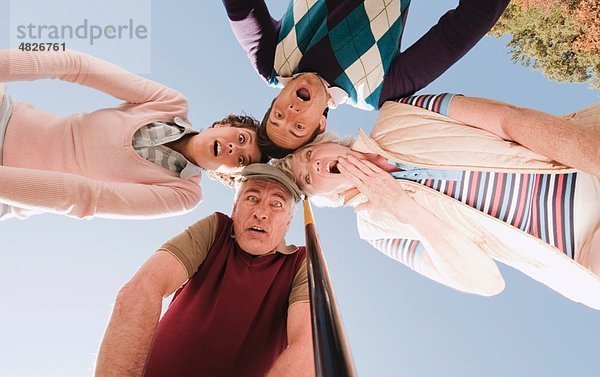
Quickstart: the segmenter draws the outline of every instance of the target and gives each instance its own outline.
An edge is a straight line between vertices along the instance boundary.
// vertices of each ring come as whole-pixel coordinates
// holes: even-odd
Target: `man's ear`
[[[325,132],[326,129],[327,119],[324,115],[321,115],[319,122],[319,133],[321,133]]]
[[[290,214],[289,218],[287,222],[286,229],[286,235],[293,220],[295,212],[297,209],[297,207],[295,207],[293,212],[290,207]],[[294,206],[294,202],[290,205]],[[298,204],[297,202],[295,205],[297,206]]]
[[[292,213],[286,225],[285,235],[286,233],[287,235],[287,231],[288,232],[293,219],[293,215]]]
[[[231,214],[230,218],[234,219],[237,206],[237,200],[236,200],[233,205],[232,211]]]

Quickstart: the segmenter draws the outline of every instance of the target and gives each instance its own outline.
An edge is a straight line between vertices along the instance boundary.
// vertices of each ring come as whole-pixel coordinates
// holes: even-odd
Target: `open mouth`
[[[213,152],[215,157],[216,157],[220,154],[221,150],[221,143],[219,141],[215,141],[213,147]]]
[[[338,160],[331,160],[327,165],[327,172],[333,174],[340,174],[340,172],[338,168]]]
[[[296,93],[297,97],[301,99],[303,101],[309,101],[311,97],[310,96],[310,92],[305,88],[301,88],[296,91]]]
[[[266,231],[261,227],[255,226],[251,226],[249,229],[250,231],[260,233],[266,233]]]

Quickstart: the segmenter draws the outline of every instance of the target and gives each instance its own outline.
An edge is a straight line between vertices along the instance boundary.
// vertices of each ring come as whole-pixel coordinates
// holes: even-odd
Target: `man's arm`
[[[278,28],[279,22],[273,19],[270,14],[264,0],[222,0],[229,18],[231,27],[237,40],[246,53],[252,64],[259,74],[264,80],[268,79],[273,69],[274,53],[278,35]]]
[[[160,250],[149,258],[133,277],[120,291],[117,297],[114,309],[102,342],[98,356],[95,375],[100,377],[113,376],[124,377],[141,375],[156,327],[160,316],[163,298],[171,294],[187,280],[187,273],[185,268],[175,257],[165,250]]]
[[[600,177],[600,134],[595,130],[587,129],[565,120],[540,111],[517,107],[504,103],[487,99],[479,98],[455,96],[450,103],[448,114],[450,118],[460,121],[470,126],[490,132],[506,140],[513,141],[565,165],[579,169]]]
[[[314,365],[314,356],[312,340],[312,336],[310,312],[310,302],[300,302],[292,305],[288,310],[287,330],[288,340],[288,348],[280,355],[267,375],[267,377],[289,376],[306,377],[315,376]]]
[[[436,79],[461,58],[487,33],[500,17],[510,0],[462,0],[456,8],[445,13],[433,27],[416,42],[396,57],[386,75],[380,98],[380,108],[386,100],[391,100],[410,95],[423,88]]]

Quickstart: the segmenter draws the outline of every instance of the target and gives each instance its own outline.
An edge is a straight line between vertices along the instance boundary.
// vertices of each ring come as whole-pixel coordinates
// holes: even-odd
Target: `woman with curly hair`
[[[0,83],[0,218],[22,217],[45,212],[58,213],[79,218],[103,217],[108,218],[151,218],[171,216],[187,212],[196,207],[202,197],[199,185],[201,169],[232,175],[248,164],[262,160],[255,142],[256,121],[249,117],[229,117],[200,132],[192,129],[188,119],[188,100],[180,93],[163,85],[129,72],[108,62],[74,51],[36,53],[2,49],[0,53],[0,82],[20,81],[53,78],[80,84],[105,92],[123,101],[120,105],[91,112],[61,116],[37,109],[26,103],[14,102]]]

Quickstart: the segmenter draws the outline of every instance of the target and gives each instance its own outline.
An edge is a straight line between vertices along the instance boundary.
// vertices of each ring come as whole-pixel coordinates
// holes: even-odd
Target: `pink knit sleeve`
[[[187,102],[182,94],[168,87],[130,72],[109,62],[76,51],[46,52],[26,52],[18,50],[6,50],[0,50],[0,82],[19,81],[28,81],[47,78],[58,79],[94,88],[127,102],[135,104],[151,102],[174,102],[186,109],[186,114],[181,114],[187,117]]]
[[[182,181],[170,186],[98,181],[72,174],[40,170],[0,166],[0,203],[31,210],[64,214],[72,217],[85,218],[94,216],[109,218],[154,218],[171,216],[188,212],[194,208],[201,200],[201,187],[192,181]]]

